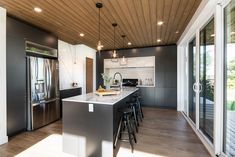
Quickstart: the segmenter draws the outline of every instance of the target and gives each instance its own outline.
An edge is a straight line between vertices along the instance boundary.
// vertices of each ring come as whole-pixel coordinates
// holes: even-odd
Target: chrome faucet
[[[120,82],[120,87],[122,90],[122,80],[123,82],[122,76],[120,72],[116,72],[113,77],[114,81],[116,77],[116,75],[119,75],[121,79]]]

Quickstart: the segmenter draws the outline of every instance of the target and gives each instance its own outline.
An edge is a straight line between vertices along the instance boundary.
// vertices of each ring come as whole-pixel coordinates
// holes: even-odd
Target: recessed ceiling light
[[[158,21],[158,23],[156,24],[160,25],[158,26],[163,25],[164,22],[162,21]]]
[[[235,35],[235,32],[232,32],[229,34],[234,35]]]
[[[215,34],[211,34],[211,37],[215,37]]]
[[[83,37],[84,37],[85,34],[84,33],[80,33],[80,36]]]
[[[177,34],[180,32],[178,31],[174,32]]]
[[[42,9],[38,7],[35,7],[34,10],[35,12],[40,13],[42,12]]]
[[[158,39],[157,42],[161,42],[161,39]]]
[[[129,42],[126,44],[130,45],[133,43]]]

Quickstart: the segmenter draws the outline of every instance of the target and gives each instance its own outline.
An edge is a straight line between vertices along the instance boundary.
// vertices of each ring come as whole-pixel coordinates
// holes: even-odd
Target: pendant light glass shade
[[[102,50],[103,46],[101,43],[100,36],[100,13],[101,15],[100,11],[103,6],[103,4],[101,3],[96,3],[96,7],[99,9],[99,13],[98,26],[98,35],[99,33],[98,38],[97,50],[100,52]]]
[[[114,62],[118,62],[118,55],[115,49],[116,48],[115,43],[116,45],[115,34],[115,29],[117,25],[117,23],[113,23],[112,25],[114,28],[114,38],[113,43],[114,41],[113,45],[114,43],[113,47],[113,51],[111,61]]]
[[[127,57],[126,59],[125,56],[123,56],[120,60],[120,65],[122,66],[127,65],[128,61]]]
[[[123,51],[123,55],[121,59],[120,60],[120,65],[123,66],[128,64],[128,60],[129,59],[125,58],[124,53]],[[122,35],[121,37],[123,38],[123,48],[125,48],[125,39],[126,35]]]
[[[113,52],[113,53],[112,57],[115,58],[117,58],[117,53],[115,49]]]
[[[101,41],[98,41],[97,48],[98,51],[101,51],[103,47],[103,44],[102,46]]]

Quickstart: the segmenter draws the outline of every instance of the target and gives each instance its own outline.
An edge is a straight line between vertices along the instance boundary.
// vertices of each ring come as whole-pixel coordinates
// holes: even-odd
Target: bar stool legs
[[[133,153],[134,148],[133,144],[131,136],[132,138],[132,135],[135,142],[136,143],[137,142],[135,134],[133,130],[131,129],[129,117],[127,115],[126,120],[125,122],[124,120],[125,125],[127,125],[128,134],[129,140],[131,146],[132,152]]]
[[[122,125],[123,117],[121,117],[119,122],[118,129],[115,139],[114,144],[114,148],[116,148],[117,144],[119,138],[121,138],[120,135],[121,137],[120,131],[121,133]]]
[[[133,112],[134,121],[135,127],[136,132],[138,133],[138,128],[139,124],[137,116],[136,111],[134,104],[133,104],[130,106]]]
[[[123,113],[120,119],[117,132],[114,143],[114,148],[116,148],[118,140],[119,139],[121,139],[123,141],[129,141],[131,147],[132,153],[134,149],[133,141],[133,139],[136,144],[137,142],[135,132],[134,130],[131,122],[130,117],[132,114],[133,113],[132,109],[128,108],[127,108],[122,111],[122,113]],[[127,133],[128,135],[128,139],[122,139],[122,135],[123,133]],[[127,132],[124,132],[124,128],[127,129]]]
[[[138,99],[137,98],[137,103],[139,114],[139,115],[141,122],[144,117],[143,116],[142,108]]]
[[[141,102],[140,98],[141,100],[140,95],[137,99],[139,104],[139,106],[141,113],[143,119],[144,117],[143,110],[142,109],[140,101]]]
[[[143,111],[141,105],[141,99],[140,101],[141,97],[139,96],[134,96],[135,101],[137,105],[138,111],[138,115],[140,115],[140,118],[141,122],[144,117]]]

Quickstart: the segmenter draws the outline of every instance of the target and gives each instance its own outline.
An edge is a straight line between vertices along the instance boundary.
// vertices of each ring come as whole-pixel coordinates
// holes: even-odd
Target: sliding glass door
[[[214,30],[214,17],[206,25],[206,26],[201,29],[199,36],[199,50],[197,53],[196,44],[196,38],[194,38],[189,42],[188,47],[188,113],[189,117],[205,136],[208,139],[213,143],[214,129],[214,95],[215,73],[215,44],[214,39],[215,35]]]
[[[233,0],[232,0],[225,9],[224,12],[224,34],[225,44],[224,42],[225,50],[225,67],[224,71],[225,75],[224,82],[224,94],[224,139],[224,145],[223,150],[226,154],[229,157],[234,157],[235,155],[235,1]]]
[[[189,95],[188,104],[189,108],[188,109],[188,113],[191,120],[195,123],[196,119],[196,94],[195,90],[196,80],[196,38],[192,38],[194,39],[190,42],[189,41],[188,50],[188,82],[189,80],[188,89],[188,97]]]
[[[215,38],[214,29],[214,19],[213,19],[209,21],[209,22],[200,32],[200,38],[199,67],[200,65],[199,72],[199,90],[200,94],[199,99],[199,127],[200,129],[207,138],[213,143],[213,138],[214,118],[214,94],[215,72],[215,64],[214,66],[215,57],[214,59],[215,53],[215,49],[214,36]]]

